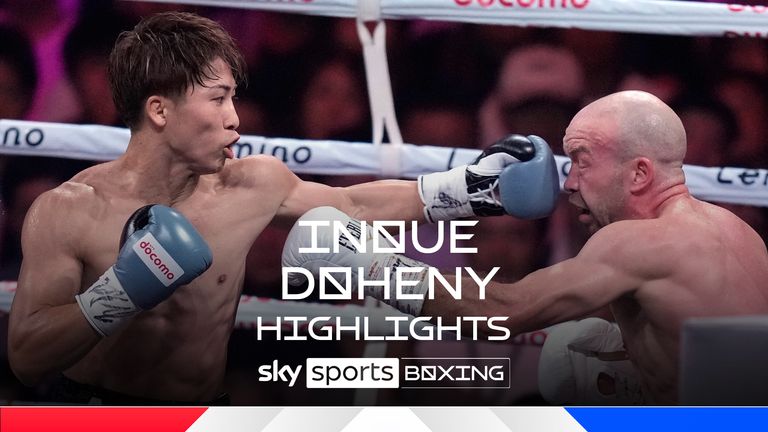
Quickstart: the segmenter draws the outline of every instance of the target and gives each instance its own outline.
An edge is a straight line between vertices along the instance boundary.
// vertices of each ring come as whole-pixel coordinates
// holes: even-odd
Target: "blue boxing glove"
[[[137,210],[126,222],[120,241],[120,249],[117,260],[88,290],[76,296],[77,302],[90,325],[102,336],[113,334],[129,318],[144,310],[150,309],[169,297],[177,288],[190,282],[208,269],[212,262],[212,253],[203,238],[186,218],[176,210],[162,205],[148,205]]]
[[[553,210],[557,194],[557,175],[554,157],[546,142],[537,136],[510,135],[490,146],[471,164],[460,166],[448,171],[419,176],[418,184],[419,194],[425,206],[424,211],[426,219],[431,222],[473,216],[498,216],[506,213],[521,218],[534,218],[546,216]],[[549,191],[549,188],[536,186],[541,182],[549,183],[554,174],[555,192],[539,196],[523,196],[526,187],[530,187],[531,194],[544,190]],[[532,184],[518,184],[516,189],[510,187],[509,182],[532,182]],[[501,183],[506,183],[504,189],[507,193],[502,193]],[[541,175],[542,179],[537,179],[536,175]]]
[[[559,180],[556,163],[549,145],[543,138],[533,135],[527,137],[533,145],[535,150],[534,156],[525,163],[511,164],[504,168],[499,176],[499,186],[500,200],[506,213],[522,219],[536,219],[549,216],[554,210],[559,192]]]

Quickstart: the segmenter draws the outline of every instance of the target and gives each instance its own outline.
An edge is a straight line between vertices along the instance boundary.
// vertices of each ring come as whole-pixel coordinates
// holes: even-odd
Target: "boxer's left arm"
[[[323,206],[330,206],[338,209],[360,220],[407,220],[424,221],[423,207],[416,188],[416,182],[403,180],[379,180],[346,187],[333,187],[313,182],[299,181],[284,202],[277,216],[287,216],[294,221],[308,210]]]
[[[292,172],[279,159],[268,156],[253,156],[237,161],[243,169],[237,175],[245,180],[237,180],[258,194],[260,207],[263,208],[264,200],[278,200],[274,203],[277,208],[275,219],[291,226],[295,220],[311,209],[323,206],[329,206],[340,209],[360,219],[399,220],[423,220],[422,206],[416,188],[416,182],[401,180],[383,180],[363,183],[349,187],[334,187],[320,183],[302,180]]]
[[[421,176],[418,181],[384,180],[360,184],[344,188],[335,188],[315,183],[302,181],[292,174],[284,178],[289,189],[277,215],[295,219],[310,209],[321,206],[332,206],[354,218],[363,220],[380,219],[429,221],[446,220],[464,217],[501,215],[506,213],[525,218],[536,218],[548,215],[553,209],[558,192],[556,167],[549,145],[538,137],[524,137],[520,135],[510,135],[489,147],[473,163],[442,172]]]

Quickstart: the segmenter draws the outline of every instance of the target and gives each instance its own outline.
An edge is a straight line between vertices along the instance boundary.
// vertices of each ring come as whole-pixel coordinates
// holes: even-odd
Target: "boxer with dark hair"
[[[246,253],[262,230],[275,218],[292,220],[312,208],[328,204],[362,219],[424,220],[425,208],[414,181],[379,181],[340,189],[300,180],[278,159],[264,155],[235,160],[232,145],[238,141],[238,117],[232,99],[245,74],[244,62],[231,37],[214,21],[187,13],[166,13],[152,16],[120,36],[110,57],[109,72],[114,103],[132,132],[126,152],[116,160],[89,168],[36,200],[27,215],[22,235],[23,263],[10,316],[9,357],[15,374],[30,385],[51,374],[61,374],[54,390],[59,401],[123,404],[221,403],[228,341],[233,327],[245,272]],[[430,211],[435,219],[475,215],[471,202],[495,194],[495,181],[506,164],[524,167],[533,156],[531,142],[522,138],[496,147],[494,157],[479,161],[491,167],[478,174],[482,184],[469,194],[464,172],[430,178],[430,190],[451,204],[450,208]],[[436,204],[431,200],[426,203],[428,212]]]

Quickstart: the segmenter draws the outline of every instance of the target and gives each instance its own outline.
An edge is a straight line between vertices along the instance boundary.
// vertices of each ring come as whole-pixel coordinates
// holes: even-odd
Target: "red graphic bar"
[[[159,431],[166,432],[185,431],[206,411],[207,407],[176,408],[135,408],[123,407],[119,408],[99,407],[2,407],[0,411],[0,432],[48,432],[52,431],[61,432],[134,432],[138,431],[147,432]]]

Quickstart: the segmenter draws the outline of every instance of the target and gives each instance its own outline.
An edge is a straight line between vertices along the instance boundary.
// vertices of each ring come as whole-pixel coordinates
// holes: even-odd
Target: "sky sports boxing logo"
[[[331,389],[370,388],[400,388],[404,389],[435,388],[453,389],[458,388],[511,388],[510,377],[511,363],[509,358],[465,358],[414,357],[410,358],[307,358],[305,365],[281,365],[278,360],[258,368],[260,382],[286,382],[290,388],[297,384],[303,373],[306,388]]]

